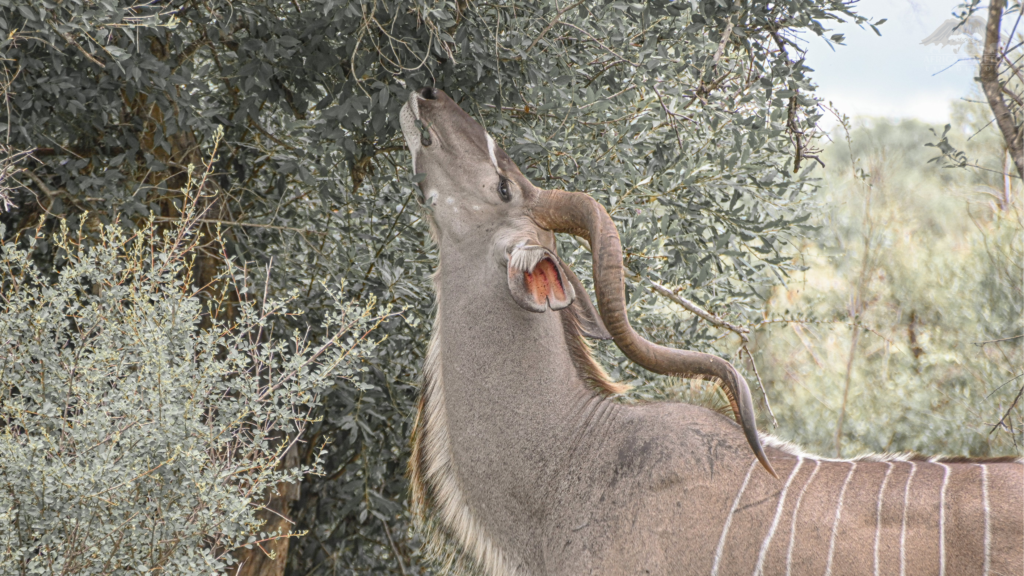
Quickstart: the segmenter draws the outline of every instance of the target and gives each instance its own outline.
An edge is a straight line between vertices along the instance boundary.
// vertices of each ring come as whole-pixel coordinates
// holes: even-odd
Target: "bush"
[[[320,459],[297,467],[280,466],[286,453],[297,444],[325,390],[337,381],[355,382],[361,362],[376,344],[361,337],[380,321],[372,316],[373,302],[357,310],[336,299],[322,329],[331,338],[315,347],[300,333],[272,336],[276,320],[289,313],[289,299],[271,300],[247,283],[247,275],[230,261],[216,283],[204,289],[214,292],[207,310],[192,287],[192,268],[199,245],[193,201],[182,224],[161,231],[150,221],[128,236],[119,225],[97,226],[91,239],[86,225],[72,236],[64,223],[52,241],[61,262],[54,275],[43,274],[16,240],[0,244],[0,394],[0,574],[49,574],[222,573],[233,562],[232,552],[290,535],[263,532],[256,516],[267,488],[321,471]],[[241,293],[233,302],[223,295]]]
[[[1021,455],[1021,367],[1024,356],[1020,336],[1024,331],[1024,289],[1022,271],[1024,230],[1019,189],[1004,192],[1002,174],[993,170],[948,170],[927,161],[936,153],[920,144],[930,138],[929,126],[916,121],[862,120],[822,153],[829,168],[822,171],[820,228],[800,247],[807,272],[790,277],[787,287],[776,289],[768,303],[768,317],[753,336],[758,362],[781,426],[777,433],[827,455],[910,451],[971,456]],[[987,133],[988,113],[976,115],[976,124],[964,126],[965,150],[978,161],[1001,169],[1004,150],[994,125]],[[992,200],[1010,198],[1006,205]]]

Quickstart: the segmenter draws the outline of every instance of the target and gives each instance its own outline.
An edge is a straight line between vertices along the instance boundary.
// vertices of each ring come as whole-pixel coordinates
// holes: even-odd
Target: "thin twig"
[[[652,86],[652,87],[665,114],[667,119],[671,126],[675,134],[680,154],[684,154],[684,149],[682,143],[680,134],[673,118],[673,114],[668,109],[660,92],[657,88],[657,86]]]
[[[799,325],[800,324],[792,321],[789,325],[811,357],[813,361],[819,369],[824,369],[822,363],[804,336],[802,330]]]
[[[687,310],[705,320],[719,327],[725,328],[739,335],[743,343],[748,342],[749,329],[745,327],[735,325],[705,310],[698,305],[687,299],[676,294],[666,287],[658,283],[651,280],[647,280],[653,290],[678,304]]]
[[[762,380],[757,369],[754,359],[745,342],[741,347],[741,350],[746,353],[762,393],[766,408],[772,419],[773,428],[778,428],[778,423],[770,404],[768,396]]]
[[[254,127],[261,133],[275,143],[286,148],[291,151],[298,152],[298,149],[291,145],[281,140],[266,130],[254,119],[250,117],[250,121],[253,127]]]
[[[724,52],[726,46],[730,39],[734,25],[733,19],[729,18],[727,22],[726,28],[723,34],[721,41],[718,46],[712,60],[712,69],[716,66]]]
[[[314,230],[304,229],[283,226],[231,221],[212,219],[199,218],[194,221],[197,222],[211,224],[219,224],[225,226],[234,226],[271,229],[296,232],[308,234],[321,235],[325,235],[328,233]],[[179,218],[167,217],[154,217],[155,220],[162,221],[179,221]]]
[[[573,24],[565,22],[556,22],[560,25],[572,28],[586,35],[594,42],[610,54],[633,66],[639,66],[639,64],[631,61],[624,56],[620,55],[599,40],[587,31]]]
[[[982,346],[988,343],[994,343],[1008,341],[1018,339],[1024,337],[1024,335],[1019,335],[1006,338],[977,342],[973,343],[977,346]]]
[[[985,396],[985,400],[989,398],[1004,387],[1006,385],[1016,380],[1022,376],[1024,376],[1024,372],[1009,379],[999,386],[995,388],[992,392]]]
[[[957,60],[953,63],[948,66],[937,72],[932,74],[933,77],[946,71],[955,66],[959,63],[964,61],[977,60],[977,57],[972,57],[968,58],[961,58]]]
[[[105,67],[105,63],[95,57],[85,50],[86,49],[74,39],[70,32],[62,33],[52,22],[48,21],[46,22],[68,42],[77,48],[85,58],[104,69]]]
[[[400,571],[403,576],[408,576],[402,560],[402,557],[395,544],[389,529],[388,525],[383,518],[378,517],[383,525],[386,536],[392,550],[399,565]]]
[[[692,313],[716,326],[728,329],[740,336],[742,344],[748,342],[749,328],[735,325],[715,315],[693,302],[675,293],[666,287],[649,279],[644,279],[650,285],[649,289],[670,299]],[[642,277],[624,266],[623,272],[626,277],[635,281],[640,281]],[[574,237],[577,242],[589,252],[592,252],[590,244],[586,239],[579,237]]]
[[[52,190],[36,175],[31,171],[27,169],[22,169],[19,173],[23,173],[29,177],[40,189],[43,192],[47,195],[47,197],[53,198],[57,194]]]
[[[561,16],[566,12],[578,6],[584,2],[581,0],[559,11],[549,23],[538,35],[531,43],[526,50],[525,53],[529,53],[534,47],[558,22]]]
[[[1024,394],[1024,386],[1022,386],[1019,391],[1014,400],[1001,418],[992,428],[990,434],[998,428],[1002,426]]]

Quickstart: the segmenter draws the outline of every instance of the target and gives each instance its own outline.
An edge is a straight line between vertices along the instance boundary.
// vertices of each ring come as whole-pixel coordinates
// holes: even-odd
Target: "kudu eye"
[[[503,202],[509,202],[511,199],[511,195],[509,181],[505,178],[501,177],[499,181],[498,188],[498,193]]]

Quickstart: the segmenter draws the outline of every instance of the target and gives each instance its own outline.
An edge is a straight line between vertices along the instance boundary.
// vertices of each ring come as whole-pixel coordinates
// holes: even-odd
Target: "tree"
[[[1024,78],[1016,60],[1010,60],[1013,47],[1006,45],[1013,42],[1013,37],[1024,11],[1024,5],[1017,4],[1018,17],[1007,43],[1002,42],[1003,38],[1000,33],[1002,19],[1007,0],[994,0],[989,3],[983,53],[981,59],[978,78],[993,114],[995,122],[1002,134],[1009,155],[1015,165],[1018,177],[1024,177],[1024,143],[1021,139],[1022,108],[1024,109],[1020,85]],[[973,1],[965,9],[965,19],[977,7],[978,1]],[[1004,95],[1009,96],[1011,100],[1007,105]]]
[[[339,378],[316,410],[317,419],[297,445],[297,461],[310,463],[326,439],[325,476],[306,476],[297,502],[271,493],[268,531],[292,519],[309,534],[293,542],[286,563],[292,573],[426,570],[406,515],[404,469],[416,378],[426,341],[432,249],[418,210],[395,117],[410,88],[430,83],[446,91],[478,118],[538,185],[587,191],[603,202],[622,226],[632,296],[649,336],[679,346],[710,348],[716,331],[698,320],[665,315],[653,282],[739,323],[756,315],[768,290],[792,268],[787,247],[806,219],[806,169],[817,160],[812,144],[818,113],[810,76],[792,34],[802,29],[821,36],[829,19],[859,19],[842,0],[642,2],[527,0],[521,2],[297,0],[126,2],[0,0],[6,103],[1,121],[9,156],[2,167],[11,207],[0,217],[10,237],[38,225],[44,237],[31,250],[42,271],[61,268],[48,237],[61,215],[71,227],[93,231],[115,222],[130,232],[148,218],[167,224],[180,218],[188,167],[211,153],[218,129],[225,133],[208,196],[202,203],[195,286],[215,286],[226,253],[252,264],[248,270],[274,294],[299,291],[293,326],[322,341],[328,288],[343,290],[346,300],[373,298],[406,310],[380,327],[388,337],[365,362],[368,376],[357,385]],[[615,378],[638,377],[614,351],[599,350]],[[203,321],[211,324],[239,314],[231,301]],[[581,257],[585,248],[565,239],[561,252],[570,261]]]
[[[267,531],[259,513],[264,491],[323,471],[318,457],[309,465],[281,467],[293,440],[309,426],[309,416],[330,379],[359,377],[359,360],[372,352],[373,342],[363,336],[374,328],[374,305],[359,311],[336,300],[323,328],[331,336],[316,346],[296,335],[262,338],[288,310],[289,300],[262,297],[230,261],[224,272],[241,295],[233,326],[218,320],[199,330],[203,305],[192,285],[196,195],[185,197],[184,221],[161,231],[149,220],[130,236],[116,223],[100,228],[91,244],[64,225],[50,239],[61,260],[59,273],[47,276],[31,259],[35,236],[22,248],[17,237],[0,244],[0,267],[5,273],[0,289],[0,473],[4,488],[0,493],[0,571],[6,574],[224,573],[249,549],[259,550],[288,540],[290,529]]]
[[[945,167],[969,168],[973,177],[983,183],[977,190],[994,198],[1001,213],[992,219],[1000,226],[978,227],[985,238],[984,251],[978,255],[985,264],[980,287],[1003,314],[996,314],[988,324],[984,345],[990,348],[1012,345],[1022,337],[1019,306],[1021,267],[1016,245],[1022,229],[1021,206],[1013,191],[1015,180],[1020,181],[1024,173],[1024,98],[1024,77],[1020,65],[1023,52],[1021,20],[1024,15],[1024,4],[995,0],[987,6],[983,41],[972,51],[980,60],[978,80],[988,108],[982,112],[977,106],[957,104],[954,122],[958,129],[951,132],[952,124],[946,124],[938,142],[925,144],[939,148],[940,155],[929,162],[945,161]],[[993,429],[1006,428],[1015,443],[1018,434],[1013,427],[1014,414],[1024,397],[1024,384],[1018,383],[1018,374],[999,387],[1016,391]],[[950,30],[977,28],[979,0],[970,0],[960,4],[957,25]],[[985,143],[992,140],[997,129],[1001,150],[993,155]],[[1004,35],[1003,20],[1007,12],[1017,12],[1008,34]],[[993,186],[989,181],[993,175],[1001,175],[1001,186]],[[970,136],[964,141],[956,137],[965,130]],[[1005,358],[1014,356],[1001,350],[1000,355]],[[980,149],[988,154],[972,155]]]
[[[1006,153],[1004,195],[1007,200],[1010,194],[1009,164],[1014,164],[1017,179],[1024,175],[1024,143],[1022,129],[1024,106],[1024,78],[1020,65],[1022,43],[1013,39],[1021,38],[1019,26],[1024,15],[1024,4],[1018,3],[1010,7],[1011,12],[1016,11],[1017,15],[1008,36],[1003,34],[1002,21],[1006,13],[1007,0],[997,0],[988,4],[984,19],[978,16],[980,0],[970,0],[960,4],[955,18],[948,20],[921,43],[947,45],[955,43],[949,38],[954,34],[982,35],[980,41],[968,43],[971,56],[979,60],[979,74],[977,78],[992,115],[991,121],[1001,133]],[[978,168],[963,152],[950,144],[944,132],[939,142],[928,144],[939,148],[942,157],[953,166]]]

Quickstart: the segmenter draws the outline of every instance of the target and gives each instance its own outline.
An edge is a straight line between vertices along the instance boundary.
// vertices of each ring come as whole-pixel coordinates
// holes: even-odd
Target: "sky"
[[[958,53],[951,46],[925,46],[920,43],[947,20],[959,2],[955,0],[862,0],[855,11],[876,21],[881,18],[889,19],[879,29],[880,37],[868,26],[863,29],[851,24],[834,25],[834,32],[846,34],[845,45],[831,49],[825,41],[817,37],[809,38],[806,43],[808,65],[815,70],[813,77],[819,86],[818,95],[836,105],[839,110],[850,116],[877,116],[893,118],[915,118],[933,123],[948,122],[951,101],[971,94],[975,84],[973,79],[977,72],[977,61],[969,59],[964,48]],[[825,122],[828,127],[835,122]]]

